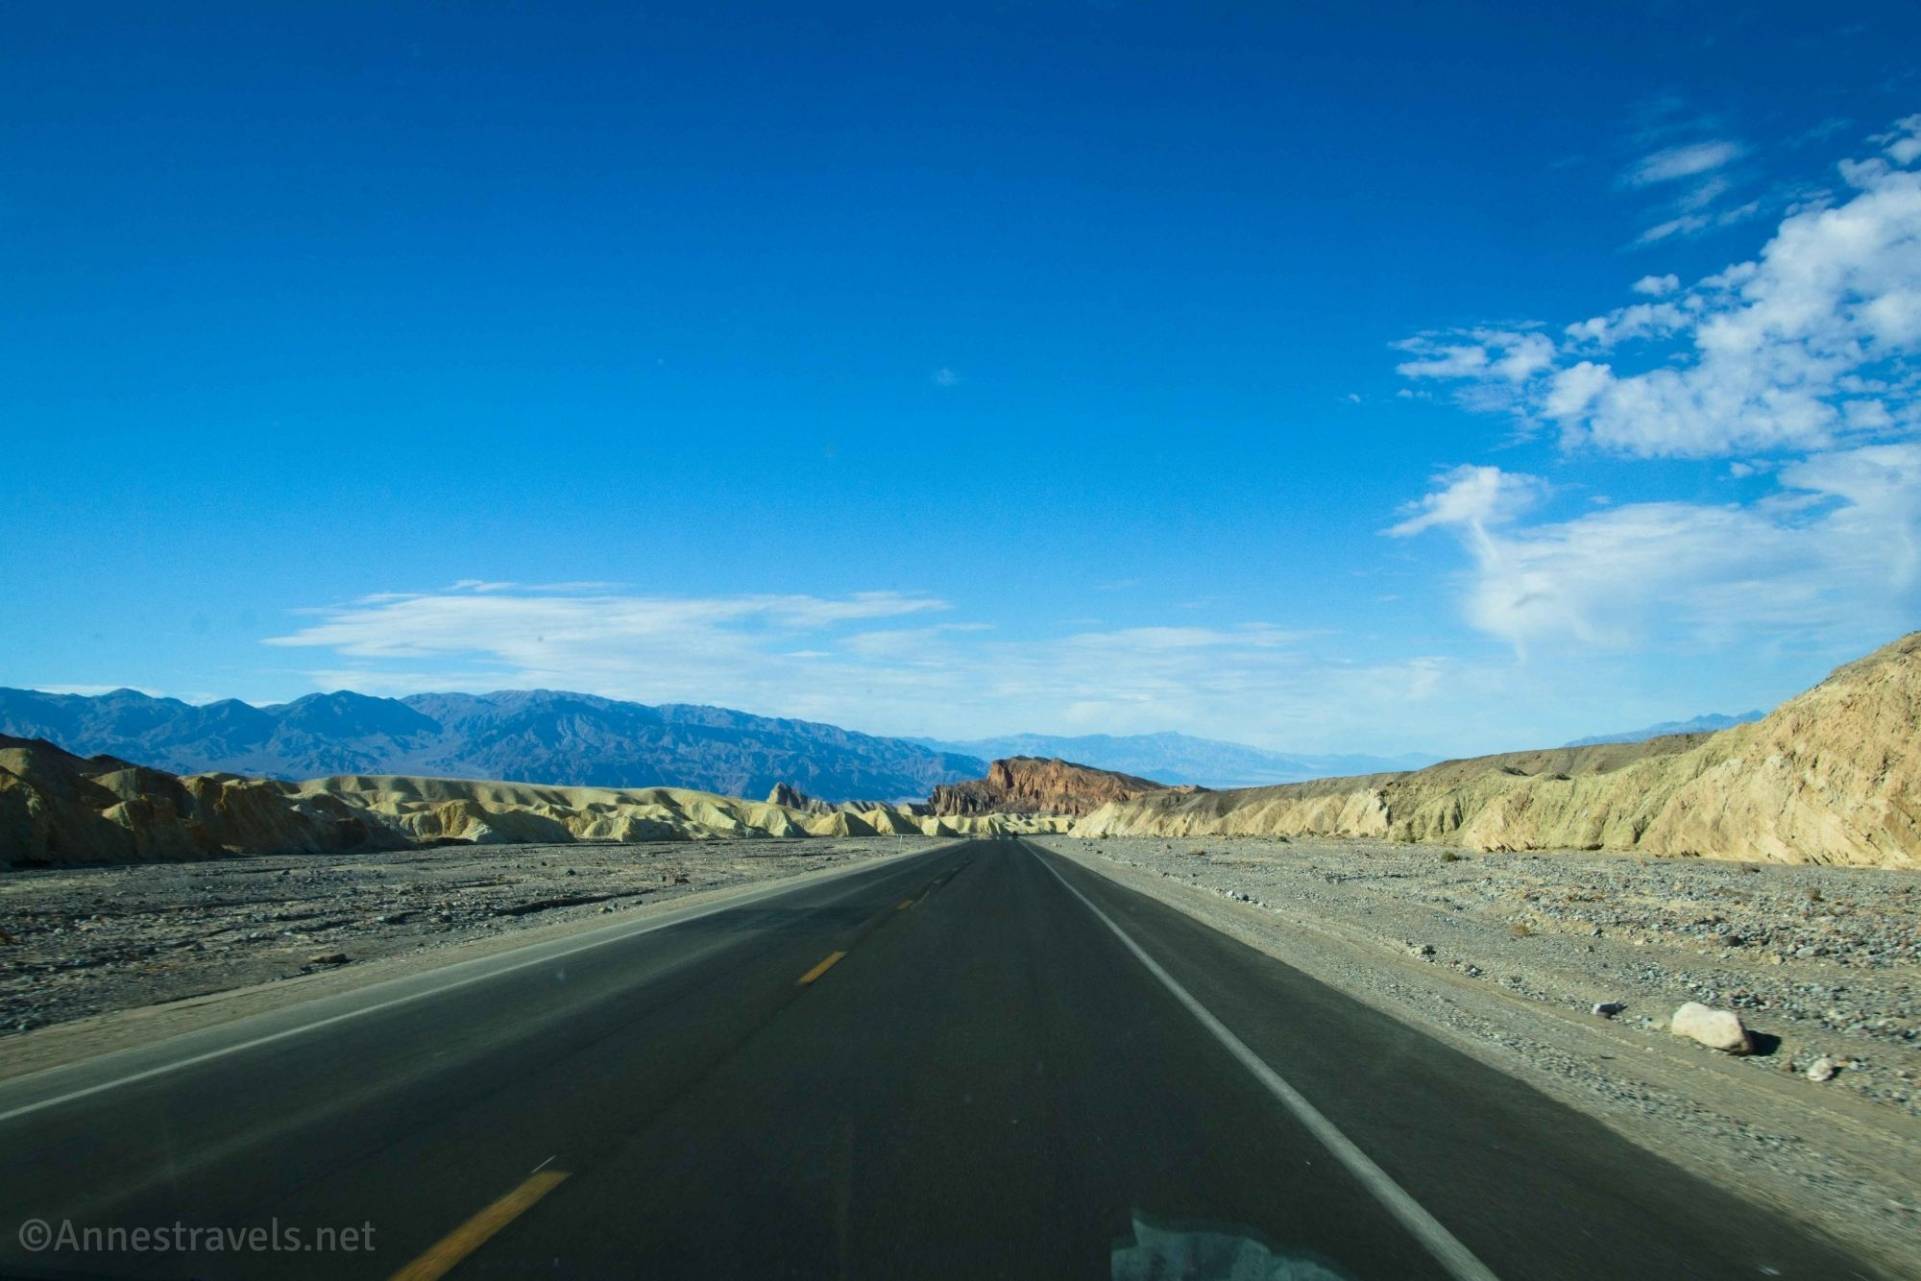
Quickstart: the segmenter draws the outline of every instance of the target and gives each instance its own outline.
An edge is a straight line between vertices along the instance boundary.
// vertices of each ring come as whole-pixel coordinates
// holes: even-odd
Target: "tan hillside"
[[[403,838],[333,797],[289,797],[282,783],[217,774],[180,777],[106,757],[78,758],[45,741],[0,737],[0,862],[121,862],[203,857],[235,850],[309,852],[393,848],[406,844]]]
[[[396,776],[344,776],[294,783],[224,774],[177,776],[106,757],[78,758],[45,741],[0,737],[0,864],[115,862],[211,857],[227,854],[395,849],[444,842],[487,844],[831,837],[896,834],[961,835],[1047,830],[1064,824],[1000,816],[925,816],[907,807],[856,804],[782,806],[682,789],[600,789]]]
[[[1456,844],[1491,850],[1586,848],[1763,861],[1921,867],[1921,633],[1914,633],[1838,671],[1762,720],[1709,735],[1680,735],[1648,742],[1506,754],[1444,763],[1419,771],[1182,796],[1161,792],[1105,805],[1074,824],[1075,835],[1341,835]]]
[[[1165,785],[1150,780],[1055,759],[1018,756],[993,761],[985,778],[935,788],[928,806],[936,815],[1032,814],[1083,815],[1106,803],[1119,801],[1165,789]]]

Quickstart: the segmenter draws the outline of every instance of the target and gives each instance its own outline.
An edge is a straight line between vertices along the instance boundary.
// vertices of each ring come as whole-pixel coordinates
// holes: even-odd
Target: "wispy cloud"
[[[1756,149],[1730,132],[1727,120],[1693,110],[1687,101],[1669,96],[1643,104],[1630,140],[1636,154],[1617,174],[1616,187],[1652,201],[1644,214],[1645,224],[1632,243],[1643,248],[1679,238],[1689,238],[1736,226],[1786,202],[1778,191],[1758,196],[1752,189],[1756,166],[1750,163]]]
[[[1892,129],[1875,137],[1873,141],[1882,145],[1885,154],[1897,165],[1909,165],[1921,158],[1921,113],[1915,113],[1897,121]]]
[[[1436,486],[1427,496],[1407,506],[1405,518],[1385,532],[1397,537],[1408,537],[1434,527],[1457,527],[1479,534],[1490,526],[1505,524],[1538,503],[1548,490],[1546,484],[1535,477],[1505,472],[1494,466],[1461,465],[1436,476]]]
[[[1725,167],[1744,155],[1747,149],[1740,143],[1727,139],[1715,139],[1664,148],[1642,157],[1623,174],[1623,181],[1631,186],[1643,187],[1701,175]]]
[[[1410,709],[1420,700],[1459,697],[1434,659],[1368,663],[1311,653],[1313,634],[1265,621],[1112,626],[1057,624],[1054,633],[1012,640],[976,620],[916,621],[948,607],[938,599],[906,593],[688,598],[566,594],[517,589],[501,592],[384,593],[381,603],[321,608],[309,624],[268,643],[324,654],[308,671],[314,685],[396,695],[431,689],[557,687],[641,700],[715,703],[887,732],[961,737],[1021,729],[1122,732],[1170,729],[1314,750],[1361,750],[1374,743],[1408,743]],[[1455,726],[1468,711],[1450,704],[1434,710],[1435,725]]]
[[[932,596],[871,591],[837,598],[797,594],[706,597],[637,596],[561,588],[463,589],[426,593],[385,593],[346,605],[309,611],[320,620],[265,643],[290,648],[323,648],[350,659],[462,665],[464,675],[491,673],[491,678],[511,685],[647,679],[649,671],[680,694],[693,693],[702,675],[726,671],[771,645],[792,645],[797,638],[854,624],[945,610],[946,602]],[[390,684],[405,678],[407,669],[382,673]]]
[[[1912,625],[1921,589],[1921,444],[1904,442],[1815,455],[1781,469],[1779,494],[1749,506],[1676,502],[1625,503],[1558,522],[1523,520],[1545,485],[1536,477],[1471,466],[1443,474],[1412,516],[1386,532],[1403,537],[1439,527],[1457,532],[1474,562],[1463,605],[1470,624],[1521,649],[1544,641],[1619,648],[1671,641],[1712,644],[1754,639],[1757,633],[1886,637]]]
[[[1712,212],[1686,212],[1654,224],[1643,230],[1637,238],[1637,244],[1649,245],[1678,236],[1687,236],[1714,229],[1731,227],[1759,216],[1762,210],[1761,201],[1753,200],[1737,206]],[[1683,201],[1682,206],[1693,210],[1701,206]]]

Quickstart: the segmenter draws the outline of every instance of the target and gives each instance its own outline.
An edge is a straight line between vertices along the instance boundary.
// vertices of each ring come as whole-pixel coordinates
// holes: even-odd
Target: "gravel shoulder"
[[[1921,995],[1921,892],[1912,873],[1586,854],[1494,854],[1358,840],[1234,838],[1054,838],[1026,838],[1164,902],[1544,1090],[1659,1155],[1828,1234],[1903,1275],[1921,1275]],[[1756,1036],[1761,1052],[1744,1058],[1721,1054],[1669,1033],[1666,1018],[1688,1000],[1737,1011]],[[1816,1083],[1804,1073],[1822,1055],[1843,1065],[1830,1080]],[[1604,1001],[1625,1006],[1612,1019],[1593,1012]]]
[[[449,847],[401,853],[243,857],[208,861],[9,872],[0,877],[0,1080],[303,1001],[568,934],[699,904],[948,843],[931,837],[876,837],[839,839]]]

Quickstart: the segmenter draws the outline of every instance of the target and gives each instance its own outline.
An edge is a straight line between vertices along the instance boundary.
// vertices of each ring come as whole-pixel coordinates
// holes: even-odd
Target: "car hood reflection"
[[[1116,1243],[1111,1256],[1111,1281],[1354,1281],[1351,1276],[1328,1261],[1309,1252],[1276,1249],[1235,1226],[1156,1222],[1135,1213],[1132,1240]]]

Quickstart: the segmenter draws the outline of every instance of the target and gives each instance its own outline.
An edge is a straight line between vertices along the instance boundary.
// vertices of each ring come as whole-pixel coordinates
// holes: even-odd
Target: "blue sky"
[[[1295,750],[1480,752],[1778,701],[1921,618],[1921,140],[1914,6],[1611,6],[1587,16],[1523,6],[1034,6],[310,6],[14,6],[0,22],[1,417],[0,684],[275,700],[342,685],[375,693],[548,684],[641,699],[715,702],[898,734],[1183,730]]]

